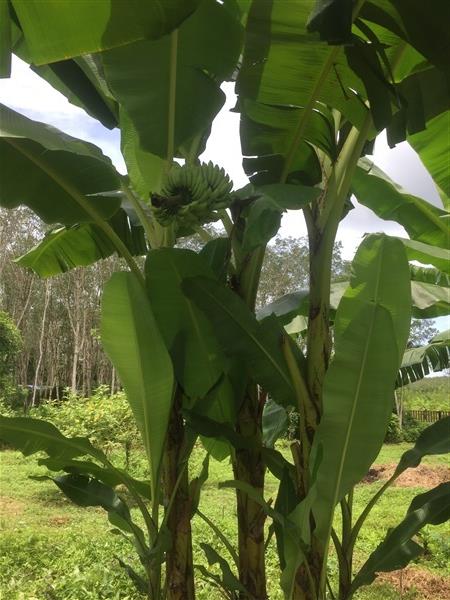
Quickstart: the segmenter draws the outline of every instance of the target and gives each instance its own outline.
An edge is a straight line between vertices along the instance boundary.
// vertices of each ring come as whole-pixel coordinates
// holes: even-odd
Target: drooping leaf
[[[450,417],[445,417],[437,421],[421,432],[413,448],[406,451],[402,456],[396,470],[398,474],[409,468],[414,468],[418,466],[424,456],[431,455],[445,454],[450,452]]]
[[[415,497],[411,503],[406,516],[400,524],[391,531],[372,554],[355,577],[351,588],[352,592],[364,585],[370,584],[375,578],[377,572],[390,571],[403,568],[424,550],[411,539],[421,528],[427,524],[437,525],[446,521],[450,518],[450,483],[443,483],[435,488]]]
[[[329,538],[335,506],[365,474],[375,458],[382,444],[392,406],[395,380],[409,333],[410,307],[409,267],[404,249],[401,243],[386,236],[370,236],[363,241],[354,259],[352,280],[337,310],[336,323],[335,354],[325,378],[323,396],[323,415],[314,439],[312,450],[312,466],[321,457],[318,463],[314,486],[317,492],[317,498],[312,507],[316,522],[316,535],[326,544]]]
[[[107,462],[106,456],[101,450],[94,447],[86,437],[66,437],[52,424],[42,420],[28,417],[6,417],[0,416],[0,438],[15,448],[21,451],[26,457],[39,452],[44,452],[52,459],[63,461],[88,455],[103,463]]]
[[[44,2],[37,0],[11,0],[26,39],[33,62],[37,64],[42,64],[103,50],[142,39],[155,39],[163,36],[179,26],[198,6],[198,0],[172,0],[168,2],[157,1],[144,3],[134,0],[127,2],[119,0],[98,0],[94,3],[76,2],[61,3],[57,0],[48,0]]]
[[[271,394],[275,401],[283,405],[294,404],[294,391],[287,367],[281,351],[285,333],[274,318],[266,318],[264,326],[260,324],[242,300],[235,294],[217,282],[203,277],[185,279],[182,285],[184,291],[205,313],[211,321],[219,341],[223,348],[229,355],[245,361],[255,381]]]
[[[99,506],[108,512],[115,513],[123,520],[128,523],[132,522],[129,509],[126,505],[111,487],[93,478],[84,475],[76,474],[68,474],[51,478],[54,482],[72,502],[80,506],[85,507]]]
[[[40,459],[37,462],[52,471],[64,471],[71,474],[89,475],[109,486],[114,487],[125,482],[125,481],[137,491],[140,495],[149,500],[151,499],[151,488],[148,482],[135,479],[119,469],[113,469],[107,466],[99,466],[98,464],[88,461],[48,458]]]
[[[189,493],[191,509],[191,518],[195,513],[196,512],[200,502],[200,496],[202,487],[208,478],[209,474],[209,460],[210,456],[208,453],[202,463],[202,468],[198,476],[194,477],[189,484]]]
[[[15,260],[23,267],[32,269],[39,277],[47,277],[66,272],[76,267],[89,265],[114,253],[116,249],[107,235],[96,225],[87,223],[67,228],[56,228],[47,233],[43,240],[25,254]],[[132,255],[141,255],[146,253],[147,248],[142,227],[135,227],[129,221],[125,212],[120,208],[109,222],[113,229],[119,236]]]
[[[114,273],[105,287],[102,302],[101,327],[101,337],[104,348],[116,368],[124,387],[145,447],[150,459],[152,474],[152,493],[159,484],[159,472],[172,402],[174,379],[171,360],[153,314],[151,306],[144,289],[134,274],[127,272]]]
[[[124,532],[132,535],[135,541],[136,548],[140,556],[144,558],[147,552],[147,549],[144,532],[133,522],[128,506],[111,487],[93,478],[78,474],[70,474],[53,477],[49,477],[68,498],[77,505],[83,507],[101,507],[107,512],[110,523]]]
[[[140,575],[129,565],[119,558],[117,557],[119,564],[125,571],[132,581],[138,591],[142,594],[147,594],[149,587],[149,583]]]
[[[175,49],[175,39],[168,36],[155,40],[141,41],[104,52],[102,56],[107,82],[137,131],[142,149],[165,159],[168,155],[168,131],[171,70],[176,70],[174,147],[176,151],[195,136],[204,132],[222,106],[225,97],[219,87],[220,82],[232,74],[240,53],[242,34],[239,16],[233,9],[233,3],[227,1],[219,4],[213,0],[202,0],[198,8],[178,29]],[[176,64],[173,56],[176,52]]]
[[[420,347],[407,349],[404,354],[397,384],[399,386],[415,382],[434,372],[438,372],[450,368],[450,334],[446,340],[431,343]]]
[[[120,199],[112,195],[92,195],[116,190],[120,187],[118,175],[109,159],[93,144],[71,137],[48,125],[34,121],[0,104],[0,161],[2,165],[0,184],[0,206],[8,208],[14,208],[21,204],[27,205],[47,223],[61,223],[68,226],[81,222],[93,222],[93,217],[75,200],[79,195],[101,218],[109,218],[119,209]]]
[[[449,242],[449,230],[448,225],[443,218],[446,213],[422,199],[407,193],[400,188],[380,169],[364,158],[355,172],[352,182],[352,190],[359,202],[369,208],[380,218],[397,222],[405,228],[411,239],[442,248],[448,248]]]
[[[218,564],[222,574],[222,576],[219,580],[222,587],[228,592],[240,592],[247,594],[245,587],[240,583],[238,578],[233,573],[227,561],[221,556],[209,544],[201,543],[200,546],[204,552],[210,566],[211,565]]]

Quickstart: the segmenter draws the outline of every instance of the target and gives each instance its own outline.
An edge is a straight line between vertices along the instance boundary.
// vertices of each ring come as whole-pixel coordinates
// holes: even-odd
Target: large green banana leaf
[[[318,495],[313,508],[317,527],[316,534],[325,544],[329,538],[335,506],[365,474],[375,458],[382,444],[392,405],[395,380],[409,333],[410,309],[410,288],[409,267],[404,249],[400,242],[391,240],[386,236],[370,236],[363,241],[354,259],[351,284],[339,306],[336,317],[339,332],[335,339],[335,354],[325,378],[323,397],[323,415],[314,439],[311,457],[312,462],[317,461],[314,486]],[[395,282],[384,275],[390,271],[395,278]],[[391,250],[395,250],[398,256],[394,263]],[[349,319],[350,310],[354,315]]]
[[[114,95],[128,115],[137,131],[143,149],[166,159],[169,149],[168,134],[169,118],[174,110],[174,144],[175,150],[205,130],[224,103],[224,95],[220,89],[220,82],[231,76],[239,57],[242,40],[242,30],[237,9],[233,0],[227,0],[220,4],[212,0],[202,0],[199,8],[179,27],[176,38],[167,36],[155,41],[144,41],[113,49],[102,54],[106,80]],[[171,89],[175,96],[171,97]]]
[[[433,282],[420,277],[419,281],[415,279],[416,275],[411,274],[411,293],[412,315],[416,318],[433,318],[450,314],[450,289],[447,285],[447,279]],[[279,298],[258,311],[258,318],[263,319],[272,314],[277,316],[279,322],[285,326],[289,324],[298,316],[307,317],[309,309],[309,292],[306,288],[297,292],[293,292]],[[337,310],[339,303],[349,284],[348,282],[331,283],[330,306],[332,313]],[[435,272],[432,268],[427,270],[431,271]]]
[[[158,193],[161,189],[163,175],[166,169],[164,160],[159,156],[143,150],[141,147],[138,134],[132,122],[124,109],[121,107],[120,114],[121,142],[121,149],[127,168],[128,175],[133,189],[137,192],[141,199],[148,200],[151,192]]]
[[[398,95],[401,108],[394,115],[387,129],[387,139],[391,146],[403,141],[409,136],[425,129],[430,121],[436,117],[447,112],[449,108],[450,78],[449,74],[444,73],[435,67],[426,63],[416,66],[417,69],[398,83],[396,90]]]
[[[187,278],[199,276],[215,279],[213,273],[199,255],[189,250],[177,249],[152,250],[148,255],[145,268],[147,289],[154,314],[173,362],[176,377],[187,396],[193,401],[206,395],[217,382],[219,378],[227,369],[227,361],[218,343],[210,323],[202,312],[192,300],[185,296],[181,288],[182,281]]]
[[[409,337],[411,314],[410,272],[404,247],[400,240],[386,235],[373,234],[366,237],[358,249],[352,263],[352,275],[349,285],[339,303],[334,322],[335,343],[351,323],[354,314],[363,306],[369,303],[379,303],[391,313],[399,355],[397,363],[400,363]],[[401,303],[397,296],[401,293]]]
[[[322,38],[334,43],[333,34],[338,27],[340,37],[348,38],[345,46],[328,46],[307,32],[308,18],[313,8],[314,0],[253,0],[249,11],[245,51],[237,85],[242,122],[241,134],[245,171],[256,181],[273,182],[279,180],[281,172],[292,181],[316,183],[318,164],[311,145],[330,154],[333,146],[316,143],[322,138],[320,123],[313,111],[323,112],[324,105],[340,111],[350,122],[359,127],[367,112],[364,102],[368,101],[375,127],[369,134],[369,138],[395,120],[396,133],[403,132],[398,141],[405,138],[407,129],[410,134],[424,129],[428,120],[448,109],[448,74],[441,71],[446,62],[438,58],[437,49],[444,47],[446,43],[432,37],[429,32],[438,31],[448,40],[448,31],[442,31],[443,6],[439,5],[440,14],[423,14],[420,29],[411,22],[404,5],[398,10],[387,0],[359,3],[361,13],[353,26],[351,36],[341,28],[349,27],[349,3],[318,2],[310,24],[313,31],[319,31]],[[340,18],[331,19],[337,5]],[[287,162],[289,173],[283,173]]]
[[[430,62],[443,71],[449,72],[448,57],[448,49],[450,45],[450,33],[447,25],[448,7],[447,0],[434,0],[431,11],[423,11],[424,6],[422,0],[368,0],[363,3],[360,15],[364,19],[379,25],[393,33],[415,47]]]
[[[0,416],[0,438],[19,450],[27,457],[38,452],[45,452],[50,458],[60,461],[69,461],[74,458],[90,455],[104,465],[108,463],[106,456],[102,451],[91,444],[88,438],[80,437],[66,437],[52,424],[42,420],[28,417],[6,417]]]
[[[39,65],[89,53],[96,52],[142,39],[157,39],[175,29],[194,11],[198,4],[198,0],[153,0],[149,3],[138,0],[95,0],[95,2],[62,2],[58,0],[10,0],[28,45],[32,62]]]
[[[446,522],[450,517],[450,483],[447,482],[439,485],[431,490],[415,497],[412,502],[405,517],[400,524],[390,531],[386,537],[371,555],[355,577],[351,589],[352,593],[361,586],[369,584],[374,580],[377,572],[391,571],[403,568],[412,560],[423,552],[423,548],[412,539],[424,525],[431,524],[435,525]]]
[[[404,227],[411,239],[443,248],[449,248],[449,227],[446,218],[446,212],[413,195],[407,193],[391,180],[384,172],[369,161],[362,159],[359,166],[356,170],[352,182],[352,190],[359,202],[369,208],[382,219],[395,221]]]
[[[110,160],[94,145],[67,135],[48,125],[30,119],[0,104],[0,162],[2,166],[0,176],[0,206],[10,208],[23,204],[28,206],[47,223],[61,223],[68,226],[78,223],[93,221],[92,212],[103,219],[110,218],[120,207],[120,198],[107,194],[120,188],[119,177]]]
[[[109,238],[98,226],[88,223],[84,223],[70,228],[59,227],[48,232],[43,240],[25,254],[15,260],[18,264],[32,270],[41,277],[48,277],[63,273],[79,266],[86,266],[111,255],[115,252],[116,248]],[[119,209],[108,222],[132,255],[142,255],[147,253],[147,247],[142,227],[132,225],[123,209]]]
[[[11,72],[11,59],[12,39],[11,22],[9,14],[9,8],[7,0],[1,0],[0,3],[0,78],[9,77]]]
[[[426,345],[414,348],[408,348],[404,354],[398,379],[397,386],[406,385],[422,379],[427,375],[433,372],[442,371],[450,367],[450,330],[439,334]]]
[[[174,378],[171,360],[153,314],[152,309],[144,288],[134,274],[129,272],[115,273],[105,287],[102,303],[101,326],[101,337],[104,348],[116,368],[124,387],[150,461],[152,474],[152,493],[155,498],[155,490],[159,484],[159,474],[174,389]]]
[[[446,111],[432,119],[427,124],[427,129],[417,133],[408,137],[408,141],[418,154],[424,165],[432,177],[436,185],[444,206],[449,212],[450,208],[450,171],[448,167],[449,145],[450,115],[450,111]]]
[[[437,269],[442,274],[450,275],[450,249],[446,248],[441,248],[428,244],[404,238],[400,238],[406,247],[408,258],[411,261],[415,260],[425,265],[431,265]]]
[[[98,56],[92,55],[86,55],[57,61],[47,65],[36,66],[32,64],[32,60],[29,49],[22,32],[18,26],[12,20],[12,47],[14,54],[24,61],[30,64],[31,69],[61,93],[65,95],[71,103],[82,108],[90,115],[98,120],[105,126],[111,128],[118,126],[118,109],[117,104],[111,95],[104,81]]]
[[[233,292],[214,280],[203,277],[187,278],[182,285],[183,290],[199,307],[211,321],[216,335],[225,352],[246,364],[253,379],[269,392],[275,401],[282,405],[295,405],[295,392],[288,368],[282,352],[282,345],[289,342],[276,319],[270,317],[259,323],[243,301]]]

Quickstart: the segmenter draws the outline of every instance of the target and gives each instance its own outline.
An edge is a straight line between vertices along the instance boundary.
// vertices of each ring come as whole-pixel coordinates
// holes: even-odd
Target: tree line
[[[13,261],[36,246],[48,227],[25,206],[13,211],[0,208],[0,309],[8,314],[20,333],[22,346],[14,365],[13,380],[16,385],[27,387],[27,400],[33,404],[43,397],[61,398],[65,388],[84,396],[90,396],[96,387],[106,384],[113,392],[121,386],[116,372],[102,348],[98,332],[100,313],[101,291],[113,272],[121,268],[121,259],[114,255],[85,268],[77,268],[53,278],[42,279]],[[257,301],[257,307],[267,306],[274,299],[308,286],[309,268],[309,253],[306,237],[277,237],[267,249],[263,266]],[[410,345],[423,344],[437,332],[431,320],[412,320]],[[332,281],[346,281],[350,274],[350,262],[343,258],[341,241],[335,244],[332,267]],[[192,237],[180,241],[179,246],[198,251],[201,246],[200,238]]]

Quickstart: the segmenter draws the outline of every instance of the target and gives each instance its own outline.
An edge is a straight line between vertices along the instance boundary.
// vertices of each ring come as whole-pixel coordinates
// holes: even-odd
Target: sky
[[[111,131],[105,128],[81,109],[70,104],[66,98],[38,76],[20,59],[14,56],[11,79],[0,79],[0,102],[33,119],[49,123],[73,136],[87,140],[101,147],[104,153],[110,157],[119,171],[125,173],[125,165],[120,152],[120,135],[118,129]],[[412,148],[405,141],[392,149],[388,147],[385,136],[381,135],[376,141],[373,161],[408,192],[423,198],[442,208],[441,201],[432,180]],[[205,161],[210,160],[225,168],[237,188],[244,186],[248,181],[242,169],[239,139],[239,115],[229,111],[236,104],[232,83],[226,83],[223,87],[227,97],[225,105],[213,123],[212,132],[206,149],[201,158]],[[396,223],[379,219],[372,212],[354,201],[355,207],[342,222],[336,238],[343,243],[343,258],[351,259],[364,234],[372,232],[380,232],[407,237],[403,228]],[[301,211],[289,211],[283,217],[280,235],[298,237],[307,234]],[[449,326],[439,319],[439,329]]]

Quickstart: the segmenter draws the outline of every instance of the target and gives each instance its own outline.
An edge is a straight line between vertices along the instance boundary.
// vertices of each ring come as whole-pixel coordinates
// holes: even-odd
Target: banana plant
[[[54,2],[0,2],[0,74],[8,77],[11,52],[30,63],[38,74],[107,127],[119,126],[127,176],[120,176],[99,149],[2,107],[0,112],[1,206],[27,205],[55,229],[18,262],[45,277],[118,253],[127,271],[115,274],[105,289],[102,308],[102,341],[124,385],[148,458],[149,482],[134,482],[82,439],[65,441],[47,424],[2,418],[2,437],[28,454],[44,449],[47,467],[67,472],[54,478],[59,488],[78,504],[104,506],[111,522],[135,544],[144,573],[123,564],[139,590],[150,598],[193,599],[195,595],[190,519],[198,508],[199,489],[207,471],[189,483],[187,463],[197,435],[214,458],[231,457],[235,479],[222,485],[236,489],[238,548],[225,543],[236,564],[237,574],[211,546],[203,545],[209,564],[219,564],[222,578],[202,567],[202,574],[232,598],[267,600],[265,522],[270,517],[280,559],[280,583],[287,600],[324,600],[329,589],[327,557],[332,542],[340,557],[339,597],[345,599],[374,576],[386,547],[393,556],[415,555],[411,537],[424,522],[437,522],[446,488],[413,502],[403,523],[354,579],[352,567],[354,540],[364,520],[353,523],[351,497],[381,446],[406,345],[411,315],[424,318],[448,313],[448,289],[440,275],[448,273],[448,179],[441,159],[449,149],[442,123],[448,115],[448,61],[443,58],[448,39],[443,8],[423,14],[419,0],[316,0],[209,0],[131,5],[115,0],[53,6]],[[309,290],[278,301],[255,318],[255,303],[266,244],[277,232],[285,210],[302,210],[308,230],[310,253]],[[251,184],[237,191],[221,168],[199,162],[214,118],[224,102],[220,82],[236,78],[243,164]],[[391,145],[408,138],[437,184],[445,208],[438,208],[400,189],[367,159],[377,134],[386,128]],[[410,239],[373,235],[365,238],[355,256],[351,281],[331,287],[331,256],[339,224],[351,208],[351,193],[378,216],[403,225]],[[291,446],[292,463],[267,444],[267,426],[292,406],[300,413],[299,440]],[[141,531],[113,487],[121,482],[128,487],[140,509],[147,530]],[[305,353],[289,337],[283,326],[299,314],[307,318]],[[274,507],[264,500],[264,481],[267,468],[281,481]],[[206,243],[199,254],[173,247],[179,239],[197,233]],[[203,225],[221,220],[227,235],[211,240]],[[409,266],[412,259],[437,270],[433,281]],[[346,516],[341,539],[332,526],[337,504]],[[136,256],[146,255],[144,270]],[[80,459],[89,454],[96,463]]]

